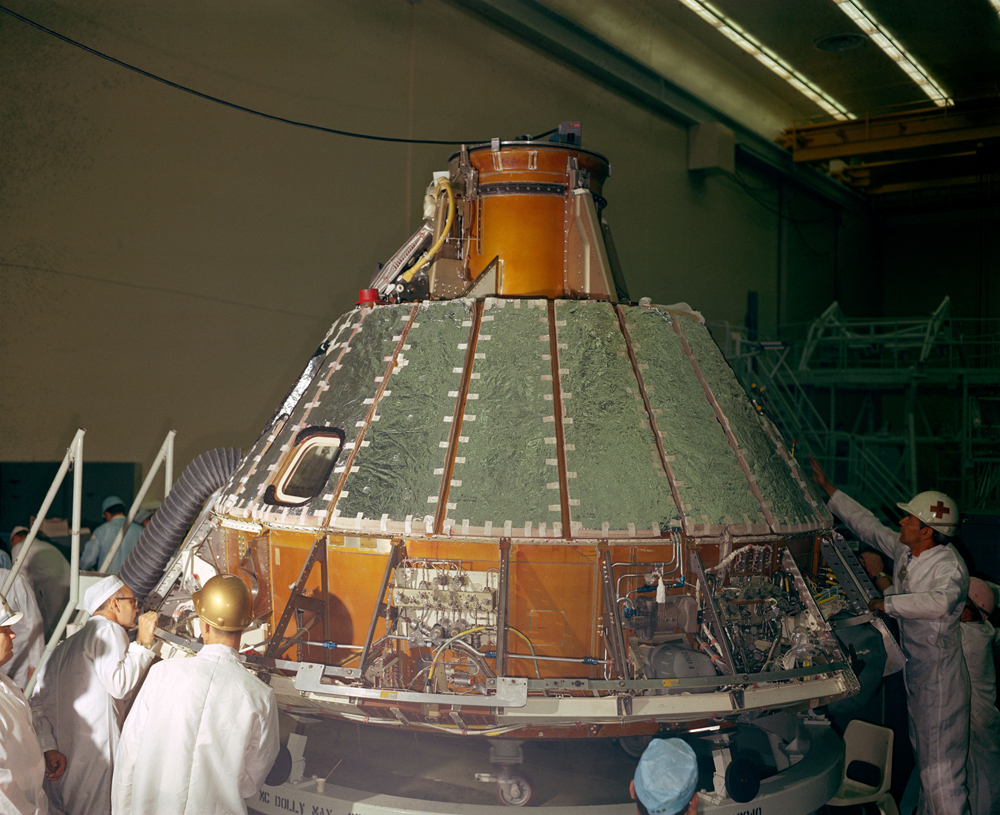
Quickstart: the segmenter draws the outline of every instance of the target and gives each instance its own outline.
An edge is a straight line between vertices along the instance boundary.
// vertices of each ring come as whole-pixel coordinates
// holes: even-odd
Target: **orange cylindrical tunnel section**
[[[540,296],[554,298],[565,296],[565,256],[568,202],[574,188],[582,186],[599,196],[611,167],[604,157],[569,144],[502,144],[497,151],[486,145],[468,150],[469,163],[478,171],[478,182],[470,210],[472,222],[469,229],[469,274],[473,280],[497,257],[503,265],[497,274],[497,294],[511,296]]]

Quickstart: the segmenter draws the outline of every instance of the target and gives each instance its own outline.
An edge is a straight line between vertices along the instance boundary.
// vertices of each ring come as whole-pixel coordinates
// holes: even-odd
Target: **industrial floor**
[[[306,725],[305,776],[327,777],[330,784],[375,793],[449,803],[490,805],[497,804],[496,785],[477,781],[474,774],[491,772],[488,741],[481,739],[400,731],[381,727],[359,725],[330,720]],[[525,742],[523,746],[524,762],[520,769],[530,777],[534,787],[533,806],[575,806],[625,803],[630,800],[628,787],[637,763],[610,739]],[[296,725],[290,717],[282,716],[282,742]]]

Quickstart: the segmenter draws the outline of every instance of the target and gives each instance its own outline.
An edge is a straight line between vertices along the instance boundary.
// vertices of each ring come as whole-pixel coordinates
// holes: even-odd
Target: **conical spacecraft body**
[[[603,215],[608,161],[572,142],[494,142],[463,149],[428,190],[424,224],[382,268],[358,305],[334,324],[251,450],[237,463],[156,584],[149,600],[176,621],[164,639],[180,652],[191,647],[196,633],[186,601],[196,579],[215,569],[240,574],[254,590],[256,622],[246,641],[247,666],[266,677],[288,710],[377,724],[519,738],[640,734],[666,726],[693,728],[763,710],[799,710],[848,695],[858,688],[848,661],[821,615],[804,576],[833,523],[779,432],[744,392],[697,311],[630,301]]]

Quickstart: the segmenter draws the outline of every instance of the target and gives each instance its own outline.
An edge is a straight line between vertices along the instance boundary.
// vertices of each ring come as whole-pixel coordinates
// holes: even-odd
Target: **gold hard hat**
[[[250,591],[242,580],[234,575],[216,575],[207,581],[203,587],[192,595],[192,599],[195,611],[204,622],[218,629],[226,631],[239,631],[247,627],[253,620],[253,604]]]

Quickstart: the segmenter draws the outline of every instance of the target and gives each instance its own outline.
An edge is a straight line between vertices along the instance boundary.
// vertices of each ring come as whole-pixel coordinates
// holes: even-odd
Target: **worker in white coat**
[[[971,681],[970,743],[967,771],[972,815],[1000,815],[1000,713],[996,706],[996,679],[992,648],[995,631],[988,618],[995,608],[995,599],[993,589],[983,580],[973,577],[970,581],[968,601],[961,617],[962,646]]]
[[[6,815],[46,815],[49,811],[48,802],[43,789],[43,778],[57,780],[65,770],[66,758],[56,750],[43,753],[33,727],[29,704],[20,689],[4,674],[0,674],[0,811]],[[5,598],[0,594],[0,668],[13,657],[15,635],[13,628],[20,620],[21,612],[12,609]]]
[[[0,670],[13,680],[19,688],[24,689],[39,664],[45,645],[43,621],[36,602],[35,595],[27,580],[19,573],[14,579],[7,594],[9,601],[19,612],[21,616],[17,623],[8,623],[16,636],[12,657]],[[4,585],[10,573],[8,569],[0,568],[0,586]]]
[[[137,621],[137,601],[133,591],[116,576],[109,576],[92,585],[85,594],[84,609],[92,615],[81,630],[58,645],[43,666],[31,702],[39,739],[44,750],[56,749],[67,756],[67,771],[61,780],[45,782],[46,793],[53,805],[69,815],[106,815],[110,808],[111,782],[114,756],[125,711],[133,693],[153,659],[152,644],[157,615],[151,611],[138,618],[138,640],[130,644],[126,633]]]
[[[69,562],[54,545],[38,538],[34,538],[21,568],[21,573],[30,583],[35,594],[37,604],[43,618],[44,636],[46,640],[51,636],[68,602],[70,570]],[[29,531],[26,527],[18,526],[11,531],[12,554],[15,562],[19,556]]]
[[[112,815],[200,815],[204,813],[247,813],[244,799],[257,793],[279,752],[278,720],[274,691],[246,670],[238,655],[242,631],[253,620],[251,592],[240,578],[231,575],[217,575],[192,596],[195,610],[204,625],[203,644],[196,657],[169,659],[152,667],[125,722],[116,758],[112,800]]]
[[[832,485],[816,461],[811,460],[815,482],[829,497],[828,506],[861,540],[895,560],[892,579],[883,573],[881,558],[871,553],[861,560],[885,598],[871,600],[871,608],[898,620],[902,649],[908,661],[903,672],[907,695],[910,738],[920,776],[917,815],[969,815],[965,762],[968,754],[970,689],[969,677],[962,651],[960,620],[967,596],[969,580],[966,564],[949,541],[958,527],[958,506],[945,494],[929,490],[898,506],[906,512],[898,533],[879,522],[875,515]]]

